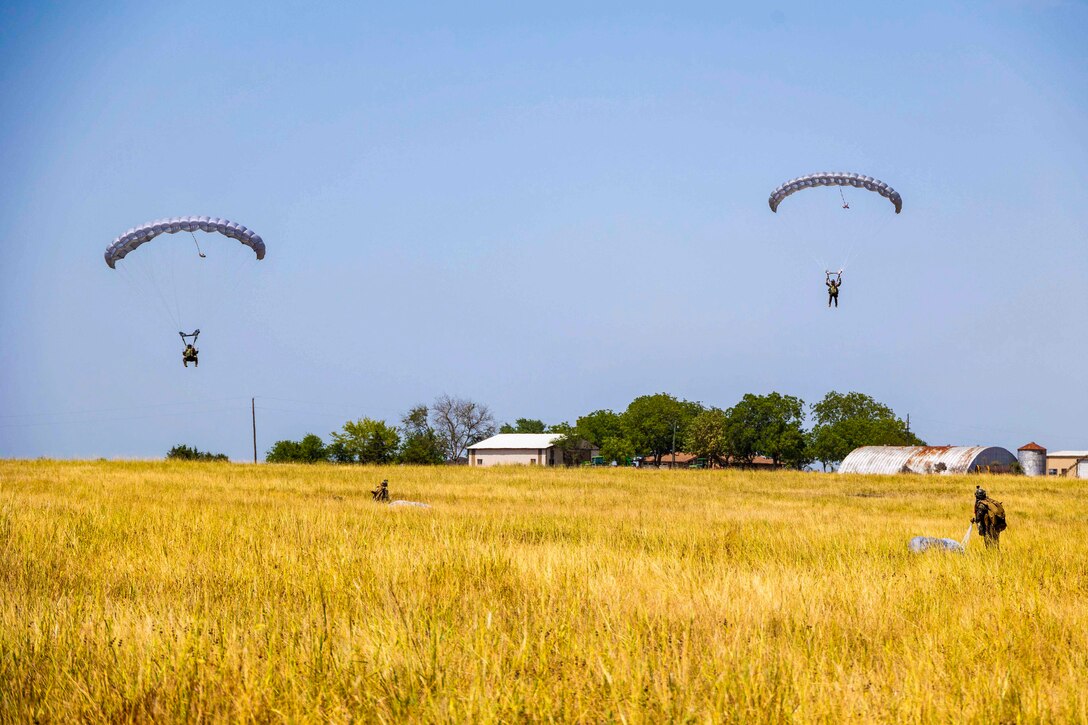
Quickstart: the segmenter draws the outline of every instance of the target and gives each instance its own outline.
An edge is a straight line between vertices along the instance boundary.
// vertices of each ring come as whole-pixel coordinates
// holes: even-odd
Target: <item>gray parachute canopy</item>
[[[776,212],[779,205],[785,198],[803,189],[821,186],[849,186],[857,188],[861,188],[878,193],[893,203],[897,215],[902,209],[902,199],[899,193],[892,189],[888,184],[872,177],[846,172],[825,172],[810,174],[790,180],[778,187],[770,196],[768,201],[772,212]]]
[[[234,239],[253,249],[258,260],[264,259],[266,248],[261,237],[246,227],[222,218],[202,216],[186,216],[153,221],[131,229],[116,238],[104,253],[106,264],[113,269],[117,261],[123,258],[139,246],[162,234],[171,234],[179,232],[215,232]]]

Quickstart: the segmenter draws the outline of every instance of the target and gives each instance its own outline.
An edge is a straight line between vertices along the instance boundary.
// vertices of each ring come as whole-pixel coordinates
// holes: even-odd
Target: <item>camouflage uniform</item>
[[[198,367],[198,352],[193,345],[188,344],[183,352],[183,363],[186,368],[189,362],[193,362]]]
[[[383,480],[377,489],[371,491],[374,501],[385,502],[389,502],[388,484],[388,480]]]
[[[833,281],[829,276],[826,282],[829,296],[828,307],[832,307],[832,301],[837,309],[838,303],[839,288],[841,285],[841,277]]]
[[[976,485],[973,523],[977,524],[978,532],[983,538],[988,548],[999,548],[999,534],[1007,528],[1004,509],[1001,503],[989,498],[985,490]]]

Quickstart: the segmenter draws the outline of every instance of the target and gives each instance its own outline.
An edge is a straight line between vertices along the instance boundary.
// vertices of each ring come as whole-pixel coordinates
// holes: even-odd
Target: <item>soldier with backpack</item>
[[[186,346],[183,352],[183,364],[186,368],[189,362],[193,362],[198,368],[198,357],[199,351],[195,348],[195,344],[200,333],[200,329],[196,329],[193,333],[178,332]]]
[[[378,488],[371,491],[372,495],[374,501],[383,502],[389,502],[388,484],[388,480],[382,480]]]
[[[826,276],[825,285],[827,286],[829,296],[828,305],[829,309],[834,301],[834,307],[838,308],[838,300],[839,290],[842,285],[842,271],[841,269],[833,280],[831,271],[826,271]]]
[[[990,498],[985,490],[976,485],[974,515],[971,522],[977,525],[979,534],[983,537],[987,548],[999,548],[999,534],[1007,528],[1005,513],[1001,503]]]

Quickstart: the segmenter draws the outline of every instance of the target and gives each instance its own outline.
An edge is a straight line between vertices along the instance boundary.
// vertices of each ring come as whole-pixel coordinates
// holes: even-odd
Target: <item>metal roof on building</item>
[[[1088,457],[1088,451],[1053,451],[1047,453],[1048,457],[1061,458],[1079,458]]]
[[[1041,451],[1045,452],[1047,449],[1039,445],[1033,441],[1017,449],[1021,451],[1030,450],[1037,451]]]
[[[518,433],[508,433],[493,436],[468,447],[468,450],[513,449],[539,450],[548,448],[553,446],[556,440],[563,437],[559,434],[549,433],[540,434]]]
[[[839,473],[884,474],[910,473],[951,475],[968,473],[990,466],[1009,466],[1018,459],[1005,448],[978,446],[866,446],[854,450],[845,458],[839,468]]]

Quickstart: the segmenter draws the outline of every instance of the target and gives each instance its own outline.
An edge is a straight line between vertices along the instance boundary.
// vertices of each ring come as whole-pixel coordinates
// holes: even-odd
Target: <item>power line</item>
[[[108,418],[89,418],[78,420],[40,421],[11,424],[0,424],[0,428],[22,428],[67,425],[82,425],[152,419],[167,417],[187,416],[229,412],[240,412],[240,408],[225,408],[185,411],[167,412],[145,415]]]
[[[102,413],[121,412],[132,410],[144,410],[154,408],[188,405],[204,405],[221,403],[244,399],[244,395],[236,397],[194,401],[184,401],[165,403],[158,403],[143,405],[75,411],[66,411],[35,413],[0,414],[0,418],[16,418],[85,415],[94,415]]]

